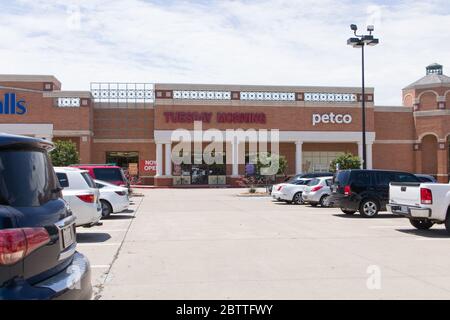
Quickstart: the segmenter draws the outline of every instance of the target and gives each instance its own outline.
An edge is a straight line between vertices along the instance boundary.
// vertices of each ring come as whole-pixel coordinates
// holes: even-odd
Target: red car
[[[125,176],[125,175],[121,167],[117,166],[108,165],[84,164],[79,164],[77,165],[72,165],[72,167],[81,168],[79,169],[87,170],[92,178],[95,179],[105,181],[110,183],[116,185],[129,188],[129,183]]]

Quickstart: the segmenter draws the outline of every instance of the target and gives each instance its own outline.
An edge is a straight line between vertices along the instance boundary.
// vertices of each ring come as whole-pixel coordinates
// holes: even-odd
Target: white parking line
[[[77,243],[77,246],[83,247],[88,246],[119,246],[122,244],[120,243]]]

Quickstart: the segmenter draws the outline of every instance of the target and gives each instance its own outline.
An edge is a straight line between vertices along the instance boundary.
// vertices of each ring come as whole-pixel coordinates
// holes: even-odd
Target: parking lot
[[[132,198],[133,204],[128,212],[113,215],[100,226],[78,229],[78,249],[87,255],[92,265],[95,299],[348,299],[450,299],[450,257],[447,253],[450,239],[442,226],[434,226],[430,231],[420,231],[410,226],[408,220],[383,213],[372,219],[364,219],[358,215],[346,216],[338,209],[290,205],[275,202],[267,197],[237,197],[244,189],[138,189],[140,196]]]

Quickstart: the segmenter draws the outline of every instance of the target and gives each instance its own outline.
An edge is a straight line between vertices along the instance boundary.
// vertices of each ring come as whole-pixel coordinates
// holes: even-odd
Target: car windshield
[[[117,168],[95,168],[93,169],[95,176],[95,178],[99,180],[108,181],[124,181],[121,170]]]
[[[288,183],[292,184],[298,182],[302,177],[301,175],[297,175],[287,180],[286,183]]]
[[[27,207],[40,206],[51,200],[58,198],[58,190],[59,185],[51,163],[48,158],[46,152],[38,149],[0,150],[0,204],[21,207]]]
[[[336,174],[335,175],[333,181],[336,186],[342,186],[346,185],[349,179],[350,173],[349,171],[341,171]]]
[[[314,186],[319,184],[320,183],[320,179],[311,179],[313,180],[309,181],[308,186]]]
[[[95,183],[91,177],[88,172],[82,172],[81,174],[84,179],[90,188],[96,188],[96,184]]]

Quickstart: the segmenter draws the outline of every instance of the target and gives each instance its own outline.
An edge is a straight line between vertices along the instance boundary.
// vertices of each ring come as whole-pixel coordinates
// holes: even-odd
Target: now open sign
[[[156,174],[157,163],[156,160],[140,160],[140,166],[139,170],[141,174],[148,174],[152,175]]]

